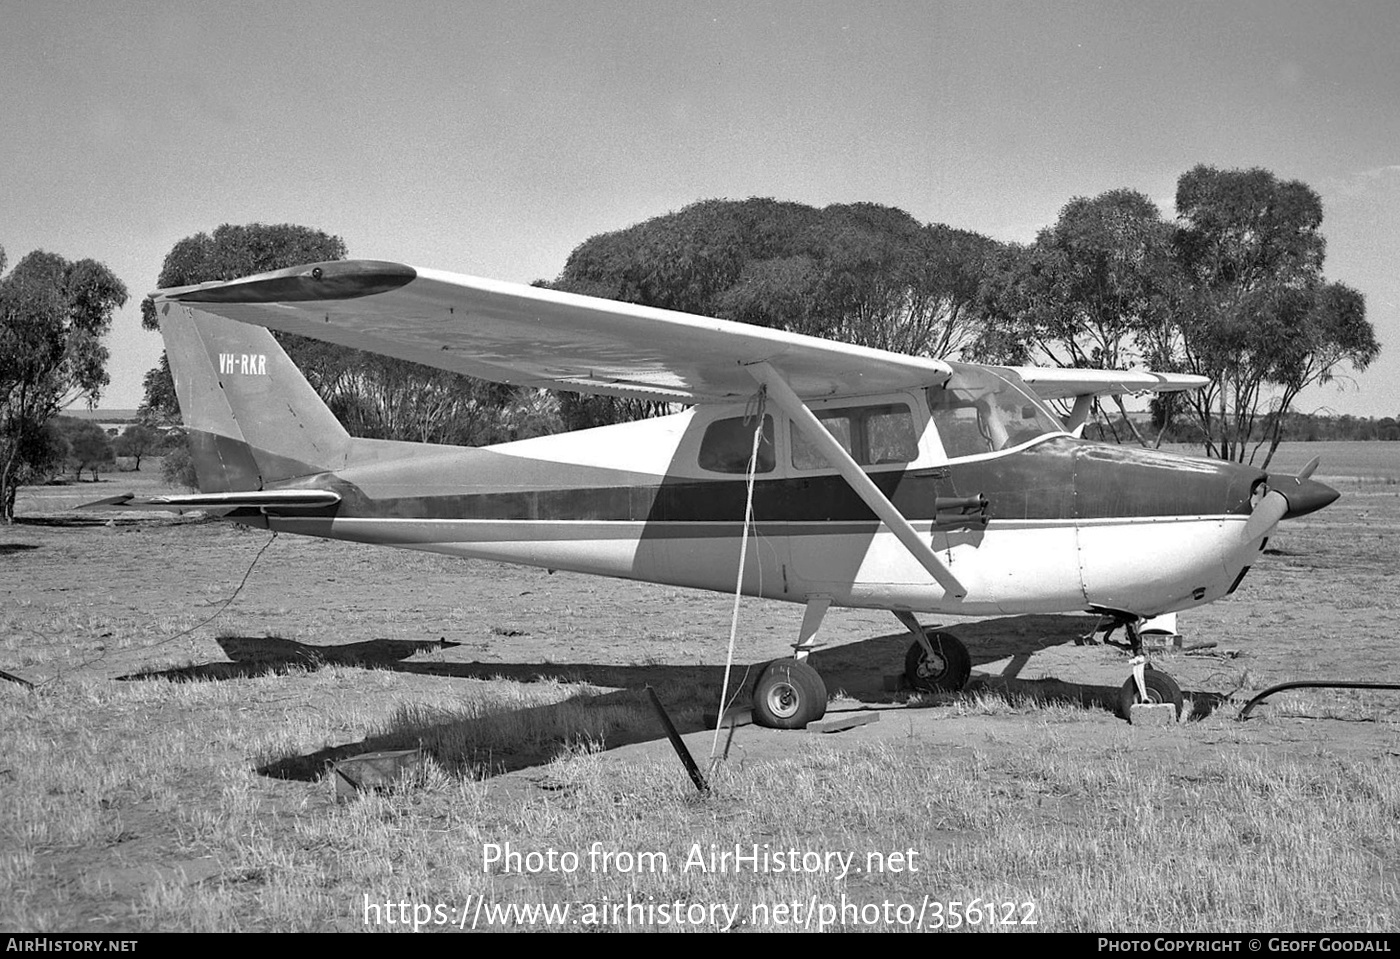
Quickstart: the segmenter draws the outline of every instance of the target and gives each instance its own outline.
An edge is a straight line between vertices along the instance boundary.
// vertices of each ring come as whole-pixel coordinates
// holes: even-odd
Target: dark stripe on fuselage
[[[907,519],[951,525],[977,525],[981,517],[935,516],[935,498],[986,496],[986,520],[1062,520],[1248,514],[1250,491],[1263,472],[1237,465],[1057,437],[1005,456],[935,468],[878,472],[868,474]],[[649,485],[583,487],[371,499],[353,485],[335,478],[329,483],[344,499],[334,516],[417,519],[635,521],[658,523],[722,523],[743,517],[747,484],[738,478],[709,480],[677,479]],[[839,475],[815,475],[808,477],[760,480],[755,485],[755,517],[762,522],[874,522],[874,515]]]

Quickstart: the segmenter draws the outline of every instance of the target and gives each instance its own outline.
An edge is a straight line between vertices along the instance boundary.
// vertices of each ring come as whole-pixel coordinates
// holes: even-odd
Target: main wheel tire
[[[1184,702],[1182,691],[1174,679],[1166,673],[1148,667],[1144,672],[1144,684],[1147,694],[1146,703],[1157,704],[1170,704],[1174,706],[1176,717],[1180,717]],[[1120,690],[1119,703],[1119,715],[1131,722],[1131,707],[1144,702],[1138,690],[1135,678],[1129,677]]]
[[[780,729],[801,729],[824,716],[827,703],[827,689],[819,673],[806,663],[793,659],[772,661],[763,670],[756,681],[753,696],[753,713],[755,722],[761,726]]]
[[[912,643],[906,655],[905,666],[905,678],[914,689],[926,692],[959,692],[964,688],[970,676],[971,660],[967,649],[954,634],[942,630],[926,634],[936,656],[930,658],[917,640]]]

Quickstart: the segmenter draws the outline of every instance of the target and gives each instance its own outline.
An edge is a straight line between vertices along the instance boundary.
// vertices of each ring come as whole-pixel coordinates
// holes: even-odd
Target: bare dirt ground
[[[214,763],[256,767],[270,807],[301,811],[331,802],[322,777],[326,761],[383,746],[382,723],[415,701],[442,705],[471,696],[498,678],[592,684],[634,713],[646,710],[640,689],[656,686],[702,762],[712,743],[701,717],[717,707],[733,599],[720,595],[284,536],[187,518],[73,513],[71,505],[152,483],[149,472],[94,484],[22,491],[19,523],[0,530],[0,669],[48,689],[207,678],[231,692],[211,717],[197,701],[157,700],[138,709],[138,733],[151,751],[162,749],[162,730],[237,725],[250,746],[210,733]],[[1156,662],[1176,678],[1191,702],[1193,721],[1164,730],[1130,727],[1111,711],[1127,671],[1124,652],[1073,643],[1094,625],[1086,616],[1016,617],[977,622],[944,620],[972,649],[975,673],[967,695],[933,707],[886,688],[884,677],[900,672],[908,638],[888,613],[833,610],[814,661],[834,695],[833,712],[878,711],[881,721],[831,736],[740,728],[727,743],[732,763],[745,764],[882,747],[925,760],[963,762],[973,749],[982,757],[1023,759],[1052,743],[1068,761],[1092,766],[1108,757],[1178,769],[1186,782],[1224,754],[1329,767],[1338,762],[1393,769],[1400,758],[1400,693],[1323,691],[1284,694],[1246,723],[1224,722],[1252,692],[1279,681],[1322,678],[1400,682],[1400,650],[1393,627],[1400,605],[1400,486],[1370,477],[1337,482],[1344,498],[1323,512],[1283,525],[1235,597],[1180,616],[1187,644],[1216,643],[1215,648],[1162,654]],[[102,875],[98,887],[72,878],[77,903],[107,903],[84,928],[123,928],[109,903],[131,900],[175,870],[191,882],[202,867],[162,838],[173,828],[158,804],[127,808],[124,827],[141,839],[56,852],[47,876]],[[549,787],[544,766],[555,750],[547,738],[531,745],[512,744],[480,761],[483,807],[520,807]],[[787,654],[803,612],[796,606],[747,599],[741,607],[736,682],[750,667]],[[622,770],[640,763],[676,764],[658,727],[640,720],[603,735],[602,762]],[[295,749],[274,749],[279,727],[315,720]],[[215,802],[206,785],[187,783],[186,802]],[[1011,707],[977,708],[978,697],[999,689]],[[14,684],[0,683],[0,697],[33,696]],[[1076,704],[1074,722],[1055,711],[1055,703]]]

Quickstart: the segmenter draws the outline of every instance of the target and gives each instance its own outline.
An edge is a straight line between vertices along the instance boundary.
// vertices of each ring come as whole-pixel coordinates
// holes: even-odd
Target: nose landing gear
[[[1113,618],[1103,642],[1129,649],[1134,657],[1131,661],[1133,675],[1127,679],[1120,690],[1117,706],[1120,717],[1131,722],[1132,706],[1142,704],[1169,704],[1173,706],[1176,719],[1180,718],[1184,704],[1183,694],[1177,682],[1166,673],[1154,668],[1145,653],[1141,638],[1140,627],[1143,620],[1138,615],[1116,612],[1109,613]],[[1109,637],[1118,626],[1123,626],[1128,638],[1128,643],[1113,643]]]

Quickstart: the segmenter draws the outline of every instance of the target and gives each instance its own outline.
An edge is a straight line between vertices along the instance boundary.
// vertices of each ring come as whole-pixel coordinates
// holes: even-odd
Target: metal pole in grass
[[[646,685],[646,690],[674,749],[684,765],[692,781],[699,792],[706,793],[709,786],[664,708],[655,690],[651,685]]]
[[[27,689],[33,690],[35,687],[33,683],[21,677],[0,670],[0,680],[8,681],[22,686]]]

